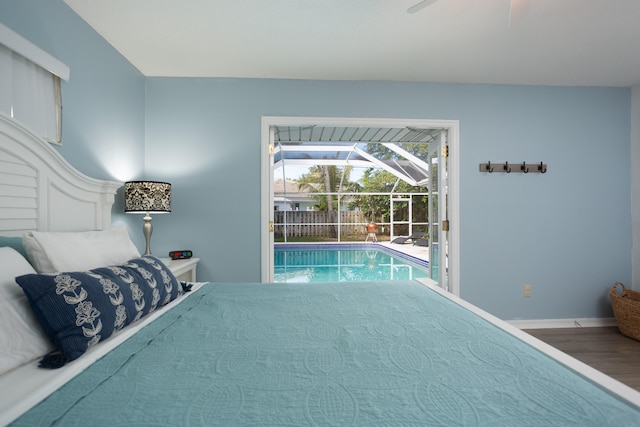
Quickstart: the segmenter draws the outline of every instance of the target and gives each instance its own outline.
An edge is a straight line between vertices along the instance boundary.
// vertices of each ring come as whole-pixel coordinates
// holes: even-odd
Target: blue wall
[[[177,245],[191,248],[203,259],[200,277],[217,281],[257,281],[260,277],[260,121],[262,116],[328,116],[448,119],[460,119],[461,257],[461,297],[505,319],[604,317],[611,315],[606,289],[616,280],[629,281],[631,272],[630,195],[630,89],[611,88],[525,87],[418,83],[160,78],[147,78],[147,129],[146,172],[157,177],[170,169],[175,197],[174,212],[165,218],[154,244],[168,249]],[[550,166],[547,174],[483,174],[478,171],[478,163],[489,161],[543,161]],[[526,299],[521,295],[524,283],[532,284],[533,296]]]
[[[64,86],[65,122],[63,155],[79,169],[98,178],[125,179],[141,176],[173,182],[173,213],[154,216],[153,250],[160,255],[172,249],[192,249],[203,260],[197,274],[203,280],[248,282],[260,280],[260,122],[262,116],[327,116],[439,119],[458,119],[461,127],[460,141],[461,297],[505,319],[606,317],[611,315],[606,291],[615,280],[631,281],[630,140],[630,89],[467,85],[387,82],[348,82],[233,79],[144,78],[60,1],[25,0],[0,4],[3,22],[71,66],[71,80]],[[477,164],[488,161],[543,161],[549,165],[548,174],[481,174]],[[532,284],[533,297],[521,297],[524,283]],[[141,241],[137,227],[132,233],[137,243]],[[128,170],[119,177],[112,169]]]
[[[62,146],[56,148],[68,161],[81,171],[96,178],[122,181],[143,176],[144,170],[144,128],[145,78],[140,72],[60,0],[2,0],[0,4],[0,21],[11,29],[68,65],[71,71],[69,82],[62,82],[63,102],[63,127]],[[122,197],[118,197],[114,217],[119,218],[122,211]]]
[[[145,77],[65,4],[60,0],[2,0],[0,4],[0,22],[68,65],[71,71],[69,82],[62,82],[63,106],[63,121],[62,146],[56,147],[62,156],[79,170],[95,178],[123,181],[144,176],[145,104]],[[118,191],[113,211],[113,222],[128,224],[132,237],[139,247],[144,248],[137,215],[124,215],[122,190]]]

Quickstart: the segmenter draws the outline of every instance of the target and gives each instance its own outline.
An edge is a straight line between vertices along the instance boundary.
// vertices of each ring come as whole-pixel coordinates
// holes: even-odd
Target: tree
[[[336,210],[335,208],[338,204],[338,192],[347,192],[352,191],[357,188],[357,184],[350,181],[350,167],[341,168],[333,165],[317,165],[310,167],[308,174],[304,174],[297,180],[299,188],[309,190],[313,198],[318,202],[315,206],[318,210],[327,211],[331,222],[336,223]],[[332,237],[337,237],[337,226],[331,228],[331,233]],[[342,189],[340,187],[342,181]]]
[[[413,186],[399,179],[394,175],[381,169],[370,168],[366,170],[362,179],[362,187],[361,191],[365,193],[427,193],[429,189],[425,186]],[[351,209],[356,207],[362,210],[370,221],[379,222],[385,222],[389,220],[391,215],[389,199],[389,195],[363,195],[361,196],[356,196],[351,205]],[[427,222],[428,200],[428,196],[424,195],[413,198],[413,210],[412,214],[414,221]],[[408,218],[408,213],[401,207],[394,214],[404,215]]]
[[[428,186],[413,186],[398,178],[394,175],[381,169],[370,168],[366,171],[362,181],[362,192],[407,193],[428,193]],[[354,202],[354,206],[358,206],[373,221],[383,222],[390,219],[390,209],[389,196],[359,196]],[[402,160],[402,156],[380,143],[369,143],[365,148],[368,153],[381,160]],[[413,197],[412,211],[412,217],[415,222],[428,222],[428,195]],[[427,162],[429,157],[429,144],[423,143],[396,143],[398,147]],[[395,207],[394,217],[403,216],[408,217],[408,212],[401,205]],[[437,173],[437,165],[431,165],[431,174]],[[434,180],[434,191],[437,191],[437,186]]]
[[[334,211],[337,204],[338,192],[350,192],[359,190],[358,184],[350,181],[350,174],[351,168],[347,166],[344,169],[340,167],[332,165],[317,165],[309,168],[309,172],[301,176],[297,181],[300,189],[305,189],[312,193],[314,199],[318,202],[315,206],[318,210],[325,211]],[[342,189],[339,187],[342,179]]]

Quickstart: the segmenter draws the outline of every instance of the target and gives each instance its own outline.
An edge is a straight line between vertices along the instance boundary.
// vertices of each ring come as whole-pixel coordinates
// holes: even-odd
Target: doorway
[[[415,159],[411,163],[429,162],[438,164],[437,168],[430,169],[430,188],[436,196],[430,199],[442,201],[435,205],[430,233],[442,249],[432,254],[431,263],[436,263],[441,271],[436,281],[438,285],[459,296],[459,123],[455,120],[344,118],[298,117],[263,117],[261,132],[261,278],[262,282],[273,282],[273,270],[274,214],[273,183],[274,155],[274,142],[285,129],[301,141],[312,138],[308,135],[302,136],[310,129],[318,131],[312,139],[320,139],[329,143],[333,141],[374,141],[382,143],[394,150],[401,151],[401,148],[394,148],[393,139],[418,138],[411,135],[421,135],[433,131],[435,149],[431,150],[428,159]],[[417,179],[407,166],[381,165],[382,167],[406,180]],[[361,152],[361,156],[367,157],[367,153]],[[437,188],[433,188],[431,183],[435,184]]]

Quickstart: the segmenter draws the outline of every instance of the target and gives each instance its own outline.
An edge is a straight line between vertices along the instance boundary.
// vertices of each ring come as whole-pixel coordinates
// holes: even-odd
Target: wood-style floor
[[[585,328],[551,329],[532,329],[524,331],[546,343],[570,355],[588,365],[614,378],[630,387],[640,391],[640,342],[621,335],[616,327],[583,327]]]

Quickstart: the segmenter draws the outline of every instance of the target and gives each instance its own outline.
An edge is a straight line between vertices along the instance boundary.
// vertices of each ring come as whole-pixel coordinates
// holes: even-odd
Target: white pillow
[[[25,294],[15,281],[16,276],[36,273],[32,267],[23,256],[13,249],[8,247],[0,247],[0,374],[39,358],[51,351],[54,347],[46,336],[32,310]]]
[[[23,237],[23,245],[30,261],[37,271],[42,274],[66,271],[83,271],[106,266],[120,264],[130,259],[139,257],[140,253],[130,239],[125,226],[116,226],[109,230],[101,231],[73,232],[26,232]]]

